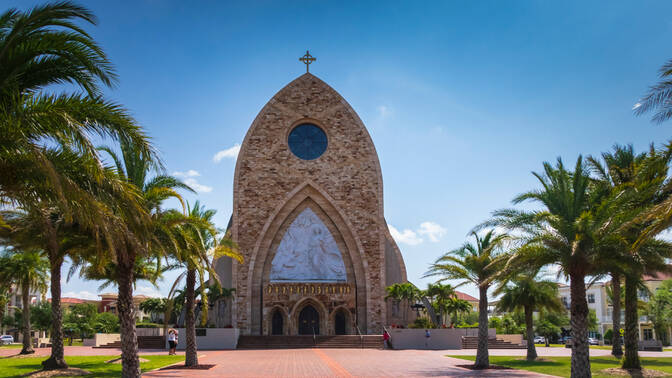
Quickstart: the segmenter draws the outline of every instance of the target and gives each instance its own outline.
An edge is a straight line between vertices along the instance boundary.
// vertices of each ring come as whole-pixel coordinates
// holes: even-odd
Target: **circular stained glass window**
[[[321,156],[327,148],[327,137],[324,131],[320,128],[313,124],[305,123],[297,126],[289,133],[288,143],[291,151],[298,157],[304,160],[312,160]]]

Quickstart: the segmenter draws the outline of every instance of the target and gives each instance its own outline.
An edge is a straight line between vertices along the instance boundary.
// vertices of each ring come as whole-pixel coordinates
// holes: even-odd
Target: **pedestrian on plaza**
[[[425,347],[428,348],[428,343],[430,339],[431,335],[429,330],[427,329],[425,329]]]
[[[390,344],[390,336],[386,329],[385,331],[384,329],[383,335],[384,345],[385,349],[391,349]]]
[[[168,332],[169,351],[169,355],[175,355],[176,353],[176,348],[178,341],[178,331],[174,329],[171,328]]]

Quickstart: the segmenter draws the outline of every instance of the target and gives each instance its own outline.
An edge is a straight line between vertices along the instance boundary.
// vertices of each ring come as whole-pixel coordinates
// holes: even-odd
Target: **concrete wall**
[[[117,341],[121,341],[120,334],[110,334],[96,333],[93,338],[83,340],[83,346],[98,346],[103,345]]]
[[[198,350],[215,350],[236,349],[239,335],[240,333],[238,328],[205,328],[206,336],[196,336],[196,344]],[[177,328],[178,332],[178,342],[177,349],[182,350],[186,349],[186,330],[183,328]],[[166,341],[166,348],[168,348],[168,341]]]
[[[467,336],[477,336],[477,330],[471,329],[456,329],[430,329],[430,338],[425,338],[425,329],[389,329],[392,345],[394,349],[430,349],[434,350],[447,349],[462,349],[462,337]],[[488,332],[489,337],[493,338],[497,336],[495,329],[489,329]]]
[[[163,336],[163,328],[136,328],[136,335],[139,336]]]
[[[526,342],[524,339],[522,334],[498,334],[500,335],[496,335],[497,339],[505,341],[516,344],[526,344]]]

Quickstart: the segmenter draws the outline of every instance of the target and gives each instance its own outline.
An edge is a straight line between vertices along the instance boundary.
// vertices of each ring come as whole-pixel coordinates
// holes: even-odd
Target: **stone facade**
[[[346,333],[355,333],[357,327],[364,333],[381,333],[383,324],[393,322],[388,316],[385,301],[385,287],[393,283],[406,281],[405,267],[399,250],[390,235],[383,214],[383,186],[380,165],[374,145],[366,129],[356,113],[336,91],[315,76],[306,73],[282,89],[265,105],[252,124],[243,142],[237,161],[234,179],[234,201],[230,232],[244,256],[243,265],[224,257],[216,265],[223,283],[236,288],[236,297],[233,303],[231,325],[241,329],[241,334],[270,334],[272,315],[277,311],[283,316],[283,334],[296,334],[298,314],[307,305],[313,306],[319,315],[321,334],[334,334],[333,320],[336,313],[347,320]],[[346,280],[340,283],[314,282],[278,283],[270,281],[271,265],[279,245],[290,225],[307,207],[312,211],[331,234],[343,258]],[[326,133],[328,145],[324,153],[314,160],[302,160],[292,153],[288,145],[288,136],[294,127],[304,123],[316,125]]]

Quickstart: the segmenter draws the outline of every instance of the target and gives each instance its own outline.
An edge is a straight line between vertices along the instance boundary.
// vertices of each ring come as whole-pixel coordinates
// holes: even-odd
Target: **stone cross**
[[[306,71],[308,74],[309,70],[309,65],[316,60],[316,58],[310,55],[309,51],[307,50],[305,55],[298,59],[301,61],[305,64],[306,64]]]

